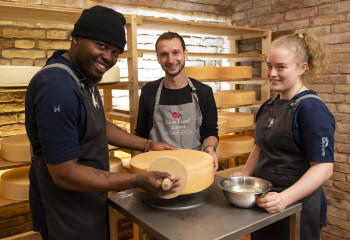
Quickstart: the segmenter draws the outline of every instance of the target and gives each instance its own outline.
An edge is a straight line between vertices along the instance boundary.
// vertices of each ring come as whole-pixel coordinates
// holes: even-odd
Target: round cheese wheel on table
[[[15,162],[29,162],[31,161],[30,148],[30,143],[28,138],[26,134],[19,134],[21,135],[10,136],[12,137],[7,137],[1,140],[1,155],[3,159],[8,161]]]
[[[154,151],[143,153],[135,156],[131,158],[130,163],[130,173],[141,173],[146,172],[152,162],[156,160],[161,157],[165,157],[166,156],[175,158],[183,163],[186,168],[187,174],[187,183],[185,188],[182,193],[182,195],[196,193],[206,189],[213,183],[214,179],[214,171],[213,158],[210,154],[203,152],[194,150],[186,149],[177,149],[179,150],[174,150]]]
[[[188,66],[190,67],[185,67],[185,71],[187,76],[198,80],[213,80],[218,78],[217,75],[217,67],[215,66]]]
[[[226,119],[227,121],[227,128],[230,129],[235,128],[239,128],[248,127],[254,125],[254,114],[250,113],[236,112],[219,112],[218,115],[221,119]]]
[[[217,154],[219,155],[222,153],[229,153],[238,154],[251,152],[254,146],[254,138],[250,136],[238,135],[228,135],[220,137],[220,139],[217,150]]]
[[[229,90],[227,91],[221,91],[222,95],[223,106],[224,105],[231,105],[238,106],[245,105],[254,104],[256,100],[256,95],[255,91],[251,90]]]
[[[23,167],[12,169],[7,171],[1,175],[1,194],[3,197],[15,200],[28,200],[29,198],[29,171],[30,167],[28,165],[27,167]]]

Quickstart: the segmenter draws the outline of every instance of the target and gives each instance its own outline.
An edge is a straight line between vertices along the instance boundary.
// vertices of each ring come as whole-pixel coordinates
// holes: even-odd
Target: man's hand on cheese
[[[149,171],[151,172],[146,172],[138,176],[135,181],[133,187],[140,188],[152,195],[157,196],[162,193],[167,192],[171,193],[176,192],[177,189],[180,185],[180,178],[178,177],[174,177],[169,174],[164,172],[154,171]],[[165,191],[162,187],[162,182],[164,179],[168,179],[172,182],[169,189]]]

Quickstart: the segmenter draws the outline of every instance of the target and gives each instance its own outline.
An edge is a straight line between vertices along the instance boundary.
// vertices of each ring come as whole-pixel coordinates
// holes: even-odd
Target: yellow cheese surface
[[[185,67],[185,71],[188,78],[189,77],[199,80],[204,80],[217,79],[217,67],[215,66],[188,66],[190,67]]]
[[[230,129],[240,128],[244,127],[248,127],[254,125],[254,114],[250,113],[236,112],[219,112],[218,115],[221,119],[226,119],[227,121],[227,128]]]
[[[110,168],[110,172],[112,172],[121,173],[123,170],[123,163],[121,159],[117,157],[111,157],[109,158]]]
[[[252,78],[252,67],[250,66],[230,66],[226,67],[218,67],[217,73],[218,75],[218,79],[233,79],[248,78]]]
[[[28,200],[29,198],[29,171],[30,167],[29,166],[25,167],[17,168],[7,171],[1,175],[1,186],[0,191],[1,189],[1,195],[4,197],[15,200]]]
[[[120,81],[120,70],[118,65],[114,65],[114,66],[105,73],[104,73],[102,78],[99,84],[109,84],[116,83]]]
[[[245,105],[254,104],[256,100],[256,95],[255,91],[251,90],[230,90],[228,91],[221,91],[222,95],[222,99],[223,105],[231,105],[238,106]]]
[[[254,146],[254,138],[250,136],[238,135],[226,135],[228,136],[224,136],[220,137],[219,145],[218,146],[217,150],[217,154],[224,153],[232,153],[236,154],[245,153],[251,152]]]
[[[146,172],[150,164],[155,160],[162,156],[168,156],[176,158],[184,164],[186,168],[187,174],[187,183],[185,188],[181,194],[189,194],[198,192],[203,190],[209,187],[213,183],[214,179],[214,172],[213,157],[209,154],[199,151],[187,149],[178,149],[180,150],[175,150],[153,151],[137,155],[131,158],[130,163],[130,169],[131,173],[139,173]]]
[[[226,118],[220,117],[220,114],[218,117],[218,123],[217,121],[218,127],[218,132],[219,134],[223,134],[227,133],[227,124],[228,120]]]
[[[222,107],[223,103],[223,99],[222,94],[221,92],[216,92],[212,95],[214,95],[214,99],[216,104],[217,109],[218,108]]]
[[[10,136],[12,137],[7,137],[2,140],[1,141],[1,157],[5,160],[15,162],[29,162],[31,161],[30,148],[30,143],[28,138],[26,134],[19,134],[21,135]]]

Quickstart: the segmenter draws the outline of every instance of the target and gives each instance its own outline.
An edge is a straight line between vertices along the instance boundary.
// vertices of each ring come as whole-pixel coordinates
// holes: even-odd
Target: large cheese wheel
[[[131,158],[130,163],[130,169],[131,173],[141,173],[146,172],[150,164],[157,159],[161,157],[168,156],[176,158],[184,164],[186,168],[187,174],[187,184],[185,188],[182,193],[182,195],[194,193],[201,191],[209,187],[213,183],[214,179],[214,171],[213,158],[210,154],[203,152],[194,150],[186,149],[178,149],[180,150],[175,150],[153,151],[137,155]]]
[[[220,139],[218,147],[217,152],[222,153],[229,153],[238,154],[251,152],[254,146],[254,138],[250,136],[238,135],[226,135],[228,136],[224,136],[220,137]]]
[[[228,120],[227,121],[227,127],[228,129],[237,128],[248,127],[253,125],[254,123],[254,114],[250,113],[236,112],[219,112],[218,115],[220,118]]]
[[[35,74],[37,72],[41,69],[41,67],[27,66],[0,66],[0,87],[21,87],[28,86],[29,83],[31,79]]]
[[[122,172],[123,168],[123,163],[121,159],[117,157],[111,157],[109,158],[110,168],[110,172],[113,172],[118,173]]]
[[[221,92],[216,92],[212,95],[214,95],[214,99],[216,104],[217,109],[218,108],[222,107],[223,103],[223,99],[222,94]]]
[[[104,73],[102,78],[99,84],[110,84],[115,83],[120,81],[120,70],[118,65],[114,65],[114,66],[105,73]]]
[[[227,124],[228,120],[225,118],[221,118],[223,117],[218,116],[218,122],[217,120],[218,128],[218,134],[223,134],[227,133]]]
[[[1,140],[1,154],[3,159],[8,161],[17,162],[29,162],[31,161],[30,148],[30,143],[28,138],[26,134],[19,134],[21,135],[10,136],[12,137],[7,137]]]
[[[235,79],[248,78],[252,78],[252,67],[250,66],[230,66],[226,67],[219,67],[217,71],[218,77],[218,79]]]
[[[223,106],[224,105],[231,105],[238,106],[245,105],[254,104],[256,100],[256,95],[255,91],[251,90],[230,90],[228,91],[221,91],[222,95]]]
[[[217,67],[215,66],[188,66],[190,67],[185,67],[185,71],[187,76],[198,80],[213,80],[218,78],[217,75]]]
[[[1,175],[1,195],[4,197],[15,200],[28,200],[29,198],[29,171],[30,167],[28,166],[24,167],[12,169],[7,171]]]

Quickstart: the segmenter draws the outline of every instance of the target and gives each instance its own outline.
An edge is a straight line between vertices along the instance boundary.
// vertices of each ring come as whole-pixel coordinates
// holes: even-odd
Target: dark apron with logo
[[[200,129],[202,122],[202,116],[195,87],[193,85],[190,79],[187,80],[191,88],[192,102],[179,105],[159,105],[160,97],[164,80],[162,80],[159,86],[156,97],[153,119],[153,126],[150,133],[150,138],[155,141],[165,142],[178,148],[185,149],[201,150],[200,133]]]
[[[294,145],[291,131],[292,129],[292,122],[295,110],[302,99],[309,97],[319,98],[315,95],[306,95],[301,98],[294,100],[273,99],[265,105],[263,110],[257,121],[255,132],[255,139],[256,143],[261,149],[255,175],[257,177],[269,180],[273,185],[272,191],[281,192],[297,182],[310,167],[310,164],[306,157],[298,152]],[[320,240],[320,213],[321,187],[318,190],[301,200],[302,204],[301,221],[301,231],[300,240]],[[289,217],[288,217],[257,231],[252,234],[252,239],[257,240],[289,240]]]
[[[108,219],[107,196],[107,192],[95,192],[89,193],[68,191],[57,188],[52,179],[48,170],[45,158],[41,155],[39,156],[34,156],[33,166],[35,170],[37,181],[40,191],[46,214],[49,237],[50,240],[74,240],[78,239],[105,240],[109,239]],[[72,76],[76,81],[86,109],[87,115],[87,125],[85,134],[79,143],[80,153],[78,163],[84,165],[107,171],[109,170],[108,145],[106,136],[106,132],[104,112],[101,99],[96,86],[94,86],[97,96],[94,100],[99,102],[94,104],[89,90],[84,87],[68,67],[62,64],[51,64],[46,67],[59,67],[69,71]]]

